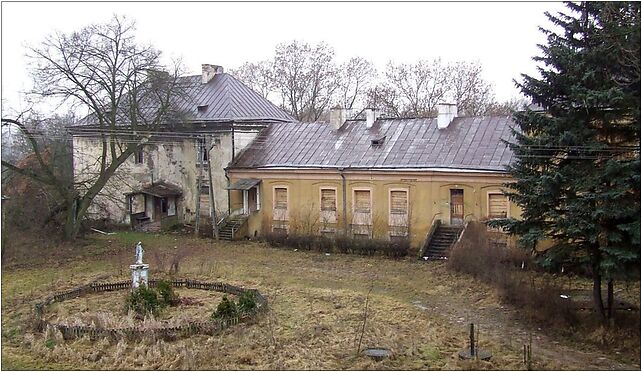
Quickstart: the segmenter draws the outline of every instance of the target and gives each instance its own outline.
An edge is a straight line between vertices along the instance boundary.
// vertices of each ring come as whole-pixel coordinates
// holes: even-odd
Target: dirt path
[[[594,370],[640,370],[640,363],[624,363],[616,356],[608,355],[596,348],[585,345],[568,345],[566,341],[555,335],[548,335],[544,330],[525,324],[516,310],[506,306],[487,306],[474,304],[482,300],[472,301],[454,293],[451,297],[424,296],[421,300],[412,301],[414,306],[426,311],[438,312],[444,316],[451,325],[463,328],[472,322],[481,327],[481,333],[480,338],[490,338],[512,352],[521,353],[524,344],[528,344],[531,335],[535,368],[550,369],[562,368],[567,369]]]

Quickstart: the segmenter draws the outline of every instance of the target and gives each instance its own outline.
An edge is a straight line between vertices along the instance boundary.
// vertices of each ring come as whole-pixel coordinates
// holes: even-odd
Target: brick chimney
[[[205,84],[212,80],[212,79],[215,75],[224,73],[224,68],[221,66],[209,64],[202,64],[202,83]]]
[[[443,129],[447,128],[454,118],[456,118],[458,113],[457,106],[456,104],[443,103],[439,103],[437,106],[438,116],[437,121],[438,129]]]

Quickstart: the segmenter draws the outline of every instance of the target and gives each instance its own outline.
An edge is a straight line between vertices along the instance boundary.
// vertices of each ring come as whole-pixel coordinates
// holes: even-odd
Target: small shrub
[[[225,295],[222,300],[218,305],[216,309],[211,316],[212,319],[227,319],[235,317],[238,315],[238,310],[235,302],[228,299]]]
[[[140,286],[129,294],[126,299],[126,310],[133,310],[138,316],[143,317],[148,314],[157,315],[164,306],[164,305],[159,299],[156,291],[145,286]]]
[[[56,341],[55,340],[50,338],[50,339],[45,340],[44,344],[46,348],[50,349],[50,350],[54,348],[55,347]]]
[[[246,291],[238,298],[238,311],[241,313],[248,313],[254,311],[257,307],[254,293],[250,291]]]
[[[170,282],[165,280],[159,280],[157,284],[156,288],[160,297],[160,300],[163,305],[176,306],[179,302],[179,297],[175,292]]]
[[[267,241],[270,246],[277,247],[281,247],[286,245],[285,243],[287,239],[287,234],[276,232],[268,232],[265,236],[265,240]]]
[[[347,254],[350,253],[351,241],[351,239],[344,235],[340,235],[335,238],[335,246],[339,253]]]
[[[409,239],[405,238],[393,238],[389,243],[387,249],[385,253],[388,257],[395,258],[400,258],[405,257],[409,254],[410,248],[410,243]]]

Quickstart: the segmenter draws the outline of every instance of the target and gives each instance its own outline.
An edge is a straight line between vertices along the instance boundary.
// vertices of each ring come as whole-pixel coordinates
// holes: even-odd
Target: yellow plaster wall
[[[412,247],[420,247],[433,221],[440,218],[444,224],[450,224],[450,189],[464,189],[464,214],[466,220],[480,220],[488,215],[488,192],[499,192],[503,189],[502,184],[510,180],[503,174],[449,173],[423,172],[410,173],[374,172],[345,172],[348,230],[352,219],[353,189],[371,189],[373,236],[383,238],[388,236],[389,196],[390,189],[407,189],[409,206],[409,233]],[[320,208],[320,188],[325,187],[337,188],[337,224],[328,226],[343,232],[344,220],[342,178],[338,171],[271,171],[249,170],[244,171],[230,170],[229,174],[232,182],[244,178],[257,178],[262,180],[260,187],[261,210],[252,214],[248,221],[248,234],[253,236],[255,232],[259,235],[271,230],[274,187],[287,187],[289,217],[288,226],[290,231],[314,230],[317,234],[322,224],[319,220]],[[242,191],[231,191],[231,204],[242,204]],[[511,203],[509,207],[509,217],[520,217],[519,209]]]

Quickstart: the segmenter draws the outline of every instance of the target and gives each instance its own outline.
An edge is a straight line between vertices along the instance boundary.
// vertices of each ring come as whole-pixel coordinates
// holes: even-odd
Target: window
[[[274,196],[275,194],[274,205],[274,209],[287,209],[287,188],[279,187],[278,187],[274,189],[275,191]]]
[[[354,211],[358,213],[370,213],[371,209],[370,190],[354,190]]]
[[[505,195],[498,193],[488,193],[488,214],[489,218],[493,219],[498,218],[506,218],[508,215],[508,199]]]
[[[143,148],[136,150],[134,153],[134,160],[135,164],[142,164],[144,160],[144,153],[142,149]]]
[[[209,159],[209,155],[205,140],[204,138],[199,138],[198,140],[197,138],[198,147],[197,162],[202,163],[207,163]]]
[[[390,214],[397,214],[406,215],[408,211],[407,196],[407,191],[403,190],[394,190],[390,192]]]
[[[208,107],[208,105],[198,105],[197,108],[198,113],[205,113],[207,111]]]
[[[332,212],[336,211],[336,190],[334,189],[321,189],[321,210],[324,211],[332,211]]]

